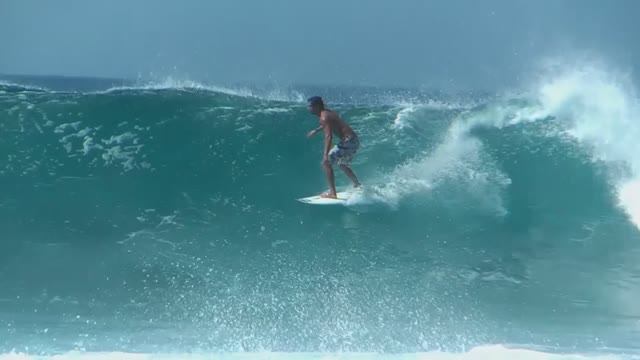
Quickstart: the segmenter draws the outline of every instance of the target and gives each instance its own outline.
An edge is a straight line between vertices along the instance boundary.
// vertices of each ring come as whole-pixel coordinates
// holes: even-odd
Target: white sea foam
[[[611,360],[638,359],[633,355],[599,354],[561,354],[518,348],[511,348],[500,345],[488,345],[473,348],[467,352],[456,353],[435,351],[431,352],[396,354],[366,353],[323,353],[269,352],[223,353],[182,353],[162,354],[111,352],[97,352],[91,353],[74,351],[63,354],[47,356],[39,356],[16,353],[7,353],[0,356],[0,360],[175,360],[199,360],[210,359],[233,360],[304,360],[308,359],[323,360],[361,360],[378,359],[401,360],[509,360],[517,359],[522,360]]]

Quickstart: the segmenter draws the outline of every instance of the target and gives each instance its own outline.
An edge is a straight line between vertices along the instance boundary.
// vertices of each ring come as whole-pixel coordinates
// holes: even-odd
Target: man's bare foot
[[[337,194],[329,191],[328,191],[319,195],[321,196],[319,197],[324,198],[337,199]]]

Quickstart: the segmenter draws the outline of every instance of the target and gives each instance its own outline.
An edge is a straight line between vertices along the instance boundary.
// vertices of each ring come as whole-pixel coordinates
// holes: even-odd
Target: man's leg
[[[349,177],[353,184],[353,186],[357,188],[358,187],[361,185],[357,178],[355,174],[349,166],[342,164],[341,163],[340,167],[343,172]]]
[[[327,181],[329,185],[329,192],[321,195],[323,197],[333,198],[337,198],[335,185],[335,181],[333,169],[331,163],[327,161],[323,163],[323,167],[325,172]]]

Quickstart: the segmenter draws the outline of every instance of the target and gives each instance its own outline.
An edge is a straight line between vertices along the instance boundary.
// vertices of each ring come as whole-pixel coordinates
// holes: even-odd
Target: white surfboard
[[[358,190],[352,190],[350,191],[345,191],[337,192],[337,199],[327,198],[321,197],[320,195],[316,195],[297,199],[299,201],[303,203],[314,205],[347,205],[349,198],[358,192]]]

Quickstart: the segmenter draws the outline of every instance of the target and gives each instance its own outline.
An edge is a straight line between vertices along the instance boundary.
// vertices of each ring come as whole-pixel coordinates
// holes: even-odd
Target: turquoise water
[[[633,357],[640,347],[640,233],[638,140],[640,107],[632,85],[614,80],[602,69],[579,69],[555,75],[516,95],[441,95],[390,89],[304,88],[281,91],[227,89],[180,82],[72,91],[74,79],[61,80],[65,89],[5,82],[0,87],[0,229],[0,353],[5,357],[35,358],[67,353],[70,358],[99,358],[100,353],[123,358],[184,358],[186,353],[265,358],[329,357],[452,358],[513,358],[524,348],[532,358],[546,358],[547,353]],[[294,201],[326,189],[320,166],[322,140],[304,138],[317,120],[307,112],[303,99],[319,91],[359,134],[363,146],[352,166],[365,185],[364,194],[343,207],[316,207]],[[339,187],[348,188],[347,178],[337,173]]]

